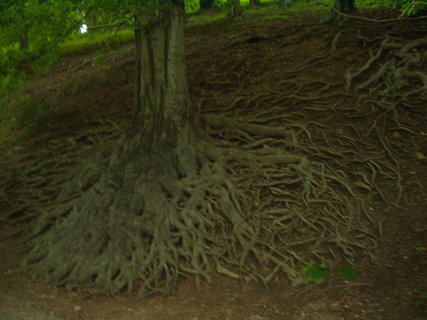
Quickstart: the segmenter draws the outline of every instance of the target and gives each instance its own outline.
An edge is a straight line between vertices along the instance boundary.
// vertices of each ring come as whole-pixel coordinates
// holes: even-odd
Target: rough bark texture
[[[184,20],[183,15],[178,13],[178,8],[172,7],[165,14],[148,26],[142,28],[140,33],[141,45],[140,59],[141,63],[141,86],[139,94],[142,102],[141,108],[137,107],[134,114],[134,126],[142,126],[144,130],[152,140],[152,148],[156,149],[159,144],[166,143],[176,146],[180,136],[190,122],[190,111],[189,97],[186,80],[186,71],[184,47]]]

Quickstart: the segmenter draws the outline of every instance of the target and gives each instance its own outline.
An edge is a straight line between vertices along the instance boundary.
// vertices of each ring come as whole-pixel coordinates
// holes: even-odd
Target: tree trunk
[[[29,46],[28,34],[27,30],[25,31],[23,31],[23,35],[21,37],[19,41],[19,46],[20,50],[28,50]],[[37,2],[41,5],[45,4],[48,1],[46,0],[40,0]],[[25,11],[24,7],[21,7],[21,9],[24,13]]]
[[[356,12],[357,10],[355,2],[355,0],[336,0],[335,3],[335,7],[338,11],[349,14]]]
[[[260,4],[260,0],[250,0],[249,2],[251,6],[259,6]]]
[[[282,8],[289,8],[292,4],[292,0],[279,0],[279,7]]]
[[[142,126],[145,133],[147,133],[154,149],[160,144],[167,143],[176,147],[178,137],[190,122],[190,111],[189,96],[187,87],[184,45],[184,18],[182,9],[173,4],[165,14],[164,18],[159,20],[155,23],[140,28],[140,32],[136,33],[136,42],[141,44],[137,53],[140,57],[141,69],[140,80],[137,96],[141,104],[136,106],[134,114],[134,125]]]
[[[229,7],[229,10],[228,17],[232,19],[240,17],[242,17],[244,14],[243,8],[241,6],[240,0],[227,0],[227,3]]]
[[[29,46],[28,42],[28,38],[26,34],[24,36],[23,35],[19,41],[19,46],[20,50],[27,50]]]
[[[200,10],[205,9],[210,10],[208,9],[213,9],[215,5],[215,0],[200,0]]]
[[[282,8],[290,7],[292,4],[292,0],[279,0],[279,7]]]
[[[87,18],[86,25],[87,25],[89,29],[97,26],[97,16],[95,8],[94,10],[93,8],[87,16]],[[94,29],[89,32],[94,33],[95,33],[96,30]]]
[[[90,162],[81,168],[74,178],[59,193],[57,201],[62,204],[49,211],[44,212],[37,220],[29,241],[30,249],[23,263],[35,276],[48,280],[57,285],[66,285],[76,288],[90,284],[100,289],[119,293],[133,290],[136,286],[141,294],[172,290],[183,275],[191,274],[209,279],[207,272],[213,268],[209,264],[218,260],[222,250],[214,249],[224,245],[225,240],[211,235],[215,232],[224,232],[231,228],[239,238],[234,240],[227,257],[231,256],[236,244],[247,239],[240,234],[247,231],[238,197],[227,175],[226,161],[222,162],[222,156],[208,136],[204,135],[194,122],[187,85],[184,46],[184,6],[176,1],[171,1],[148,21],[135,29],[136,49],[136,100],[132,124],[126,134],[91,157]],[[207,197],[214,200],[214,208],[224,214],[215,214]]]

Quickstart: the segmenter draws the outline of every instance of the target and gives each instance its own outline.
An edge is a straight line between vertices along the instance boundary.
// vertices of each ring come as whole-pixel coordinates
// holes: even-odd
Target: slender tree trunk
[[[290,7],[292,4],[292,0],[279,0],[279,7],[282,8]]]
[[[205,9],[210,10],[208,9],[213,9],[215,5],[215,0],[200,0],[200,10]]]
[[[97,15],[95,10],[94,9],[88,14],[86,23],[89,28],[97,26]],[[89,32],[93,33],[97,30],[92,30]]]
[[[27,50],[29,45],[28,42],[28,38],[26,34],[23,36],[22,36],[19,42],[19,46],[20,50]]]
[[[240,0],[228,0],[227,3],[230,9],[229,10],[228,17],[232,19],[240,17],[242,17],[244,14],[243,8],[241,6]]]
[[[24,31],[24,33],[21,37],[19,41],[19,46],[20,50],[27,50],[29,47],[28,32],[26,31]],[[41,5],[45,4],[48,1],[46,0],[40,0],[37,2]],[[26,9],[22,8],[23,11]]]
[[[260,0],[250,0],[249,2],[251,6],[259,6],[260,4]]]
[[[279,7],[282,8],[286,8],[291,6],[293,2],[292,0],[279,0]]]

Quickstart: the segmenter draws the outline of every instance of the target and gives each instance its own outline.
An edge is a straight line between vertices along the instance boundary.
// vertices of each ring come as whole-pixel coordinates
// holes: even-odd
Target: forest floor
[[[262,100],[259,106],[266,110],[282,106],[292,121],[300,120],[302,124],[316,123],[317,128],[323,125],[332,144],[337,134],[351,124],[360,132],[371,133],[374,120],[382,134],[390,141],[405,145],[395,157],[399,163],[402,189],[402,201],[395,207],[379,202],[372,209],[380,222],[381,240],[375,261],[363,258],[355,262],[356,274],[350,281],[333,276],[321,283],[307,283],[293,288],[285,277],[272,281],[268,287],[261,283],[239,281],[220,274],[214,275],[212,283],[201,283],[198,288],[193,278],[184,279],[173,295],[141,298],[135,296],[119,297],[100,295],[89,290],[77,291],[54,287],[19,271],[22,250],[18,240],[21,235],[13,233],[14,224],[0,220],[0,320],[99,320],[103,319],[126,320],[268,320],[346,320],[355,319],[378,320],[387,319],[406,320],[427,319],[427,188],[422,188],[427,182],[427,143],[426,108],[419,106],[419,96],[412,97],[415,108],[408,110],[399,106],[398,115],[408,130],[398,134],[372,112],[368,118],[358,117],[356,108],[369,101],[369,92],[360,100],[361,93],[345,88],[344,75],[348,69],[358,70],[370,59],[369,49],[373,50],[386,33],[405,43],[427,35],[427,20],[395,23],[374,23],[363,21],[349,21],[338,24],[319,24],[317,16],[307,14],[285,20],[241,19],[235,22],[221,22],[187,29],[186,40],[189,85],[192,101],[202,113],[216,112],[251,121],[251,103]],[[134,89],[134,72],[133,43],[127,43],[107,52],[91,51],[66,56],[46,75],[32,80],[29,91],[33,97],[51,105],[51,110],[38,120],[36,134],[30,139],[21,140],[0,151],[0,179],[18,179],[41,160],[82,145],[96,145],[100,137],[114,137],[126,127],[132,106]],[[353,82],[361,82],[373,75],[380,62],[376,63]],[[384,12],[377,10],[370,13],[371,17],[382,17]],[[288,94],[287,99],[274,99],[278,93]],[[317,135],[313,128],[307,125],[306,129]],[[291,93],[300,99],[292,100]],[[18,200],[9,198],[11,204]],[[383,56],[382,64],[389,57]],[[16,134],[21,131],[18,124]]]

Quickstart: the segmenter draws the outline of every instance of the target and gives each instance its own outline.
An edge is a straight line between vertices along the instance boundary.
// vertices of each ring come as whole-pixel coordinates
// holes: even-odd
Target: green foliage
[[[401,17],[406,16],[408,16],[414,14],[418,11],[423,9],[427,7],[427,0],[391,0],[391,4],[392,8],[401,10]]]
[[[89,49],[93,50],[100,49],[108,49],[107,44],[111,45],[113,44],[124,43],[132,40],[134,36],[133,30],[127,29],[117,32],[113,38],[111,32],[96,33],[92,33],[81,35],[65,40],[60,46],[61,53],[71,53]]]
[[[419,253],[424,254],[426,250],[426,248],[422,246],[419,246],[414,249]]]
[[[344,279],[352,279],[354,276],[356,272],[356,270],[354,266],[352,265],[348,265],[350,266],[341,267],[343,268],[338,269],[338,273],[341,278]]]
[[[195,15],[188,18],[187,23],[187,27],[191,27],[199,25],[207,24],[224,19],[226,17],[226,13],[223,11],[219,11],[218,13],[211,15]]]
[[[301,269],[301,273],[303,274],[303,281],[308,282],[314,282],[319,283],[325,280],[329,275],[329,271],[323,263],[318,264],[320,263],[313,261],[309,261],[305,267]]]
[[[200,8],[200,1],[198,0],[185,0],[185,9],[186,13],[190,14],[191,13],[198,12]]]

